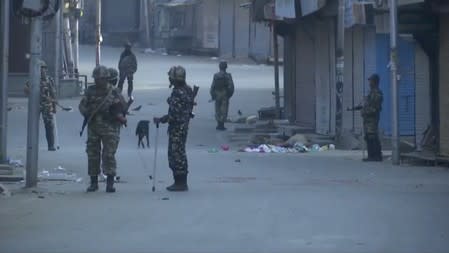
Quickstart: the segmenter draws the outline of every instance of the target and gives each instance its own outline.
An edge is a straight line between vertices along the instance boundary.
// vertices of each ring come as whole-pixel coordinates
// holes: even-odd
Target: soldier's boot
[[[188,189],[186,180],[187,176],[188,175],[178,175],[174,176],[174,183],[166,188],[169,191],[178,192],[183,191],[187,191]]]
[[[94,192],[98,190],[98,176],[91,176],[90,179],[91,177],[90,185],[87,189],[87,192]]]
[[[111,193],[117,192],[116,191],[116,190],[113,185],[114,185],[114,176],[112,176],[108,175],[106,181],[107,181],[106,184],[107,182],[106,188],[106,192]]]

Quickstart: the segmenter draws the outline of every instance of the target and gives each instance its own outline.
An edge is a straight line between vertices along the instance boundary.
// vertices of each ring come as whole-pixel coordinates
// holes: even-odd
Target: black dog
[[[148,120],[142,120],[138,122],[136,129],[136,136],[138,136],[138,148],[143,147],[141,148],[145,148],[143,138],[146,137],[147,147],[147,148],[151,147],[149,145],[149,133],[150,121]]]

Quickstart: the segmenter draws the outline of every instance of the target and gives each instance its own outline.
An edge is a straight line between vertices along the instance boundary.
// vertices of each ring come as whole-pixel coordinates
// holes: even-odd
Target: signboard
[[[276,0],[275,3],[275,15],[276,17],[285,18],[296,18],[295,4],[295,0]]]

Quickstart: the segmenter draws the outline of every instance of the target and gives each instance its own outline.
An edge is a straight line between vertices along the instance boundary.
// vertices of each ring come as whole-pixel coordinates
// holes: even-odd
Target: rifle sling
[[[86,123],[87,126],[98,112],[100,109],[106,102],[108,98],[112,93],[113,89],[111,88],[107,95],[102,101],[95,109],[94,111],[89,117]]]

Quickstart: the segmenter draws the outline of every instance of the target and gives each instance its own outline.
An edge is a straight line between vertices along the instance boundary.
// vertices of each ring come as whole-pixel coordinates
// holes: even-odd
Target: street
[[[226,132],[216,132],[215,127],[213,104],[209,103],[209,89],[214,71],[218,71],[218,60],[188,56],[165,56],[157,54],[143,54],[137,51],[139,66],[135,81],[135,106],[143,105],[141,110],[128,117],[128,128],[123,128],[117,159],[121,182],[116,184],[117,194],[105,194],[105,183],[100,183],[100,192],[86,194],[85,190],[88,182],[85,146],[86,135],[79,137],[82,119],[78,109],[79,98],[60,100],[61,104],[75,108],[72,112],[59,111],[57,116],[60,150],[56,152],[47,152],[43,126],[41,121],[39,165],[41,170],[62,167],[83,178],[82,182],[40,181],[37,189],[22,189],[23,183],[4,183],[14,194],[10,197],[0,197],[0,252],[68,252],[197,252],[233,253],[238,252],[377,252],[433,252],[449,252],[449,172],[446,168],[432,167],[392,166],[389,160],[379,163],[361,163],[362,151],[334,151],[299,154],[258,154],[237,152],[238,147],[229,142]],[[138,121],[163,115],[168,110],[166,100],[169,95],[167,72],[171,65],[183,65],[187,71],[187,83],[200,86],[196,116],[191,123],[188,140],[189,178],[190,191],[185,193],[169,193],[164,188],[173,182],[168,167],[166,126],[160,127],[156,193],[151,191],[151,180],[156,129],[151,125],[150,149],[137,149],[135,130]],[[230,117],[236,119],[238,109],[246,116],[256,115],[259,108],[273,105],[273,67],[245,62],[230,62],[229,72],[233,74],[236,90],[231,102]],[[8,150],[10,158],[25,161],[26,151],[27,99],[10,97],[9,102],[14,108],[8,115]],[[95,62],[94,47],[81,46],[81,73],[90,76]],[[103,48],[102,63],[109,67],[116,67],[121,48]],[[231,151],[209,152],[213,148],[220,149],[221,144],[230,144]]]

